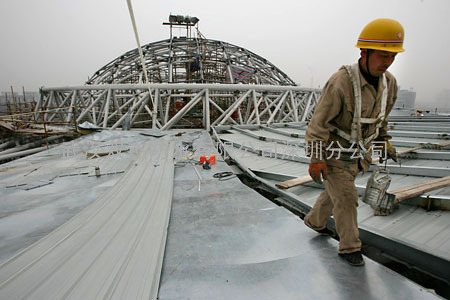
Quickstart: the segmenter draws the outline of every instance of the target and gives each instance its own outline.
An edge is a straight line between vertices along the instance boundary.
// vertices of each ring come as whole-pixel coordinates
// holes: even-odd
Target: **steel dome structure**
[[[125,53],[96,71],[88,80],[85,85],[62,87],[41,87],[41,96],[34,110],[33,119],[42,122],[61,122],[75,126],[86,121],[103,128],[116,128],[147,127],[165,129],[176,127],[200,127],[209,130],[212,126],[223,125],[263,124],[306,121],[311,117],[321,90],[300,87],[282,71],[266,59],[244,48],[223,41],[207,39],[197,30],[197,36],[191,36],[193,26],[198,22],[198,18],[184,18],[187,22],[180,22],[181,16],[170,16],[170,23],[162,23],[171,26],[171,38],[147,44]],[[174,37],[172,33],[172,26],[186,28],[186,36]]]
[[[147,44],[142,47],[146,67],[150,83],[232,83],[271,85],[296,85],[294,81],[278,68],[266,59],[244,48],[222,41],[201,38],[173,37],[173,38]],[[145,80],[139,54],[137,48],[120,56],[95,72],[93,76],[88,79],[87,84],[110,84],[114,83],[125,84],[143,83]]]

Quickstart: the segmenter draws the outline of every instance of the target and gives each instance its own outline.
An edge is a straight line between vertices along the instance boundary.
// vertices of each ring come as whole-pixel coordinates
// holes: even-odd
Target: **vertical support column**
[[[292,90],[289,91],[290,94],[290,98],[293,111],[294,115],[294,120],[295,122],[299,122],[299,117],[297,107],[295,101],[295,99],[294,94]]]
[[[206,130],[209,132],[210,128],[210,104],[209,93],[209,89],[206,89],[205,93],[204,104],[204,109],[205,107],[204,114],[204,122]]]
[[[115,90],[112,90],[112,94],[113,104],[116,108],[116,110],[119,116],[119,118],[122,117],[122,111],[117,99],[116,95]]]
[[[66,122],[70,123],[71,120],[73,116],[73,107],[74,107],[77,95],[77,91],[74,91],[72,95],[72,97],[70,105],[68,112],[68,115],[66,119]],[[53,92],[52,90],[52,94],[53,96]]]
[[[229,76],[230,83],[234,84],[234,81],[231,68],[229,61],[227,64],[227,68]]]
[[[104,111],[103,128],[105,129],[107,128],[107,124],[109,112],[109,108],[111,96],[111,89],[108,89],[106,102]]]
[[[173,98],[170,92],[170,90],[167,90],[166,93],[166,109],[164,117],[165,118],[161,120],[162,125],[166,124],[168,122],[170,110],[171,103]],[[162,99],[161,100],[162,102]]]
[[[161,92],[159,88],[156,88],[155,95],[155,102],[158,103],[159,115],[160,120],[159,121],[157,117],[156,119],[156,123],[160,125],[164,120],[165,115],[164,110],[164,109],[161,97]]]
[[[157,118],[158,116],[157,111],[160,105],[159,96],[159,88],[155,88],[155,94],[153,103],[152,118],[152,128],[157,128]],[[149,88],[149,93],[151,98],[151,92]],[[159,109],[162,110],[162,107]]]
[[[253,98],[254,92],[252,92],[252,96],[251,100],[249,97],[247,104],[247,106],[244,119],[242,123],[243,124],[248,124],[249,118],[250,116],[252,103],[254,104]]]

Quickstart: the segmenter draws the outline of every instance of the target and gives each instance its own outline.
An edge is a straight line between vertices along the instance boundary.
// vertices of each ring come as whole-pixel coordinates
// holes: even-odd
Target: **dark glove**
[[[326,179],[327,175],[327,167],[324,161],[319,161],[321,162],[314,162],[310,163],[309,168],[309,174],[316,183],[322,184],[324,179]]]
[[[395,162],[397,162],[397,157],[398,159],[397,153],[395,147],[393,147],[389,141],[386,141],[386,143],[384,147],[383,148],[383,153],[385,150],[386,154],[386,161],[387,159],[391,159]],[[379,160],[381,164],[384,161],[382,157],[381,156]]]

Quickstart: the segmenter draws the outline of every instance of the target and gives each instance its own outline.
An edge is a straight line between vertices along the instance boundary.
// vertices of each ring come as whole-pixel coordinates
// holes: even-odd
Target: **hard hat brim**
[[[367,49],[378,50],[396,53],[400,53],[405,51],[405,49],[401,46],[396,46],[378,45],[361,45],[361,43],[359,43],[354,46],[361,49]]]

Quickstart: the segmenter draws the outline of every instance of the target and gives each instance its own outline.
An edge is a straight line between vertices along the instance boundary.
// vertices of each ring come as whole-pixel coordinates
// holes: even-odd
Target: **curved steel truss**
[[[35,108],[33,116],[37,121],[62,123],[75,125],[87,121],[104,128],[148,127],[166,129],[174,127],[202,127],[209,130],[211,126],[228,124],[232,125],[276,123],[281,122],[296,122],[308,120],[318,99],[319,90],[300,88],[283,72],[265,59],[241,47],[220,41],[205,39],[199,32],[199,37],[176,37],[144,45],[142,49],[144,58],[143,63],[137,49],[127,52],[100,69],[88,80],[86,85],[77,87],[41,88],[41,97]],[[143,82],[145,77],[142,64],[145,64],[149,82]]]
[[[199,38],[173,37],[173,38],[143,45],[142,49],[150,83],[231,83],[285,85],[297,85],[287,75],[267,60],[244,48],[221,41]],[[88,80],[86,84],[109,84],[118,83],[122,84],[135,83],[145,83],[145,78],[138,50],[134,49],[122,55],[101,68]]]
[[[101,85],[88,85],[76,87],[48,88],[41,88],[41,97],[35,108],[34,118],[43,122],[59,121],[77,124],[84,121],[88,121],[103,128],[133,127],[149,127],[167,129],[174,127],[202,127],[209,130],[211,126],[229,124],[260,124],[286,122],[296,122],[309,120],[319,96],[320,91],[292,86],[253,85],[235,84],[103,84]]]

